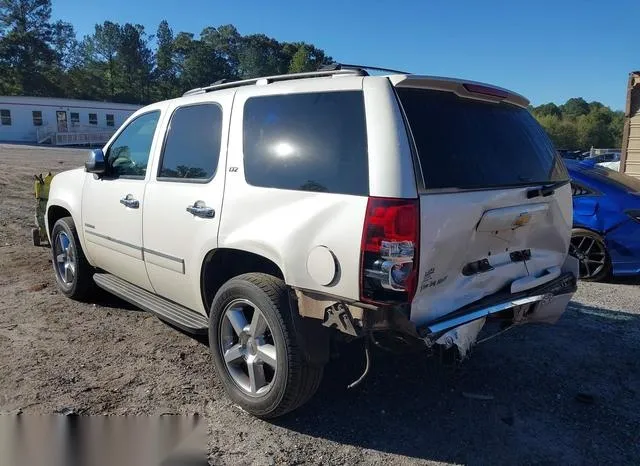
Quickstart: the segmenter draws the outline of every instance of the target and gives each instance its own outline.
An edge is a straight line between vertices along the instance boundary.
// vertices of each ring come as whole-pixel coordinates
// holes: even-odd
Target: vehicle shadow
[[[119,309],[123,310],[145,312],[145,311],[126,301],[100,288],[96,287],[95,291],[88,302],[97,306],[113,309]]]
[[[359,377],[363,364],[361,352],[328,364],[320,390],[307,405],[274,422],[279,426],[312,436],[373,450],[424,460],[473,464],[572,463],[635,463],[640,456],[640,365],[637,361],[640,342],[640,315],[572,303],[556,326],[532,325],[520,327],[476,347],[471,357],[456,368],[445,368],[438,361],[417,355],[399,356],[375,351],[370,376],[359,388],[347,390],[346,385]]]
[[[91,298],[90,303],[105,308],[132,311],[136,311],[142,313],[146,313],[148,312],[100,288],[97,288],[94,295]],[[162,323],[172,329],[188,337],[193,339],[206,346],[208,346],[208,335],[198,335],[185,331],[168,321],[163,320],[156,316],[155,317]],[[149,312],[148,315],[155,315]]]
[[[640,285],[640,276],[630,276],[626,277],[614,277],[610,279],[609,283],[614,284],[635,285]]]

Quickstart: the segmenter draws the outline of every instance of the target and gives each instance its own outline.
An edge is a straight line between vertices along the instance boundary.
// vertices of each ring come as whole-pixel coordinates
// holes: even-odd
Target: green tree
[[[82,60],[79,51],[79,44],[72,24],[61,21],[58,21],[51,25],[51,44],[54,51],[57,55],[57,61],[62,70],[66,70],[77,64]]]
[[[153,66],[153,54],[148,45],[148,41],[143,26],[126,23],[121,29],[119,45],[117,52],[116,62],[118,68],[119,100],[134,103],[143,103],[150,101],[150,94],[151,74]]]
[[[181,81],[185,72],[185,63],[191,51],[194,38],[194,34],[184,32],[180,32],[175,38],[173,42],[173,58],[177,76]]]
[[[83,57],[82,71],[74,70],[74,80],[80,87],[80,92],[84,93],[88,90],[109,100],[132,103],[145,103],[151,101],[152,72],[154,65],[154,55],[149,46],[147,37],[143,26],[126,23],[122,25],[107,21],[102,24],[96,25],[94,33],[84,39],[79,48]],[[95,80],[99,81],[94,84],[86,80]]]
[[[535,114],[539,116],[546,116],[550,115],[555,116],[561,118],[562,114],[561,110],[556,104],[552,103],[546,103],[532,109]]]
[[[99,68],[95,62],[106,64],[103,76],[106,86],[108,99],[113,100],[116,94],[117,72],[116,58],[121,41],[121,29],[120,25],[106,20],[102,25],[96,25],[95,30],[93,35],[86,38],[83,48],[86,56],[86,60],[91,68]]]
[[[163,20],[159,26],[156,35],[157,46],[156,55],[156,67],[155,74],[156,78],[157,94],[160,99],[167,99],[176,95],[176,87],[177,83],[176,70],[176,66],[174,60],[174,42],[173,31],[171,30],[167,21]]]
[[[560,107],[564,117],[572,118],[576,118],[580,116],[588,114],[590,110],[589,104],[582,98],[569,98],[565,104]]]
[[[250,78],[264,76],[284,74],[288,71],[289,65],[289,61],[282,52],[282,47],[280,43],[274,39],[270,38],[263,34],[256,34],[242,37],[239,52],[239,75],[243,78]]]
[[[610,135],[612,142],[614,148],[620,148],[622,145],[622,137],[624,125],[624,112],[618,111],[613,113],[611,121],[609,125],[609,129]]]
[[[58,95],[62,92],[52,75],[57,63],[57,56],[51,46],[52,36],[52,27],[50,23],[51,13],[51,0],[0,0],[0,88],[3,92],[22,93],[29,95]]]
[[[611,124],[612,118],[610,110],[601,109],[592,111],[585,115],[581,115],[576,122],[578,133],[578,140],[581,147],[586,148],[594,147],[607,148],[612,147],[614,143],[614,139],[610,131],[609,125]]]
[[[593,101],[588,104],[589,108],[589,112],[607,108],[601,102],[595,101]]]
[[[226,59],[222,56],[210,42],[202,40],[193,40],[193,34],[179,33],[174,43],[179,71],[178,75],[180,88],[186,90],[192,88],[205,86],[222,79],[229,79],[233,74]]]
[[[233,25],[228,24],[217,28],[211,27],[205,28],[201,33],[201,40],[212,47],[215,51],[218,57],[223,59],[226,63],[226,66],[229,71],[229,79],[238,79],[239,53],[241,42],[241,36]]]
[[[313,71],[314,67],[309,54],[309,50],[306,45],[301,45],[297,50],[293,56],[290,63],[289,68],[289,73],[296,73],[309,71]]]
[[[595,101],[588,103],[583,98],[570,98],[565,104],[558,106],[552,103],[541,105],[537,107],[530,107],[530,110],[549,134],[555,145],[559,148],[587,150],[592,147],[601,148],[619,148],[621,144],[621,139],[624,122],[624,116],[622,112],[614,112],[608,107],[599,102]]]
[[[557,116],[552,114],[549,114],[538,117],[540,123],[546,131],[556,147],[560,149],[576,149],[580,147],[579,142],[577,128],[570,122],[563,120]]]
[[[96,25],[93,33],[78,40],[71,24],[61,21],[51,23],[51,0],[0,0],[0,93],[56,96],[138,103],[147,103],[153,100],[175,97],[189,88],[203,86],[222,79],[230,80],[300,71],[310,71],[332,61],[322,50],[302,42],[280,42],[263,34],[241,35],[232,24],[204,28],[199,37],[187,32],[173,33],[167,21],[162,21],[157,28],[155,51],[151,49],[148,36],[141,25],[108,21]]]

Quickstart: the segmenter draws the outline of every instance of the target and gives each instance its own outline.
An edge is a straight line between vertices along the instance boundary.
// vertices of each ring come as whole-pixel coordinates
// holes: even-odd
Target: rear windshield
[[[410,88],[396,88],[406,114],[416,144],[426,189],[454,188],[463,189],[478,189],[554,182],[567,180],[568,176],[565,168],[546,133],[526,109],[505,103],[494,103],[462,98],[450,92]]]

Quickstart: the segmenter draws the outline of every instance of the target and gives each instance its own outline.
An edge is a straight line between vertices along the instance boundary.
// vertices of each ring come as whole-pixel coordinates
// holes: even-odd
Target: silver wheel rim
[[[606,251],[604,245],[597,239],[590,236],[577,235],[571,237],[570,253],[579,260],[579,272],[580,278],[592,278],[600,274],[606,265]]]
[[[59,279],[66,285],[72,284],[76,275],[77,264],[75,251],[72,243],[65,231],[60,231],[56,237],[54,243],[54,254],[56,270]]]
[[[270,390],[275,379],[277,368],[277,353],[271,330],[262,311],[250,301],[243,299],[237,299],[228,304],[224,311],[219,330],[220,351],[226,367],[227,371],[236,385],[246,394],[252,396],[263,396]]]

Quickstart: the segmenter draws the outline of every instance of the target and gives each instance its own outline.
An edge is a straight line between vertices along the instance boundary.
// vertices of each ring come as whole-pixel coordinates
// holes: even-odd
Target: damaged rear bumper
[[[443,344],[447,346],[457,345],[463,357],[474,342],[487,318],[500,315],[508,315],[514,325],[532,322],[540,322],[553,323],[559,319],[577,288],[577,282],[576,275],[572,272],[564,272],[561,276],[543,285],[513,295],[507,291],[493,295],[459,309],[442,317],[424,324],[417,327],[418,334],[429,347],[435,344]]]
[[[504,290],[476,301],[438,318],[416,325],[410,318],[410,308],[401,306],[382,308],[358,302],[346,302],[340,298],[322,295],[308,290],[295,289],[295,297],[300,316],[321,320],[324,327],[334,329],[347,338],[386,338],[394,343],[402,343],[406,348],[441,345],[448,348],[456,346],[463,358],[475,342],[486,323],[497,323],[504,329],[520,324],[536,322],[555,323],[563,313],[577,288],[578,262],[572,256],[567,256],[560,275],[541,285],[516,293],[511,293],[511,286],[505,286]],[[487,325],[486,332],[494,325]]]

